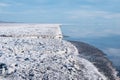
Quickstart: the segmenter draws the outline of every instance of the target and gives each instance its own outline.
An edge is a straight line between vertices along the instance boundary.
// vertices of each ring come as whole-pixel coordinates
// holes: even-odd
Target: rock
[[[4,63],[0,63],[0,76],[5,76],[7,72],[8,69],[6,64]]]

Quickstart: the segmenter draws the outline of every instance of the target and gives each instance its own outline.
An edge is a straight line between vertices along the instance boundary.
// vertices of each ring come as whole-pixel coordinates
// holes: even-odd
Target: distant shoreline
[[[111,61],[108,61],[110,60],[106,58],[104,53],[100,50],[97,48],[95,48],[95,47],[83,42],[77,41],[68,41],[70,42],[75,46],[76,46],[80,55],[79,56],[84,58],[88,60],[94,64],[98,69],[98,70],[111,80],[119,80],[119,78],[117,76],[117,72],[113,66]]]

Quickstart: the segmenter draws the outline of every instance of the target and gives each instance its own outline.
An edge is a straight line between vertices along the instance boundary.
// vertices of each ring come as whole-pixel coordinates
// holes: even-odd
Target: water
[[[69,37],[64,37],[64,39],[69,40],[76,41],[80,41],[91,44],[92,45],[98,48],[103,51],[106,55],[107,58],[111,61],[112,61],[113,64],[119,72],[120,74],[120,30],[119,32],[120,28],[120,27],[105,26],[105,28],[103,25],[94,27],[92,26],[86,27],[88,26],[78,25],[63,25],[62,28],[63,35],[67,36]]]

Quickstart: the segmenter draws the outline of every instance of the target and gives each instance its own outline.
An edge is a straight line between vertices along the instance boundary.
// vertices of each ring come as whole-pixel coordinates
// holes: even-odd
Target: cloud
[[[66,12],[66,14],[68,14],[70,18],[74,19],[85,18],[102,18],[107,19],[120,18],[120,13],[114,13],[105,11],[93,10],[88,9],[90,10],[86,9],[88,10],[85,9],[81,9],[79,10],[75,10]],[[89,7],[87,6],[85,6],[85,7]],[[83,7],[84,7],[84,6],[83,6]]]
[[[0,7],[6,7],[10,5],[6,3],[1,3],[0,1]]]
[[[63,0],[59,1],[53,0],[52,1],[48,0],[34,0],[36,1],[28,0],[30,1],[22,0],[18,0],[20,1],[14,0],[6,0],[2,3],[1,1],[0,4],[0,9],[3,11],[0,11],[0,15],[4,18],[3,19],[11,18],[8,16],[14,15],[18,16],[19,15],[20,17],[27,16],[24,18],[28,17],[33,19],[30,20],[33,20],[35,22],[37,20],[36,17],[39,18],[38,21],[41,21],[41,16],[45,17],[48,22],[49,18],[53,20],[56,19],[55,22],[57,19],[57,22],[70,23],[80,23],[85,24],[86,21],[86,24],[93,23],[97,22],[96,23],[97,25],[98,21],[102,23],[105,23],[105,21],[108,20],[106,23],[114,23],[114,24],[118,22],[119,24],[120,18],[120,13],[113,13],[108,11],[104,9],[105,4],[106,3],[102,0],[74,0],[76,1],[70,0]],[[15,16],[13,16],[13,19],[16,20]],[[117,8],[113,9],[110,10],[117,10]],[[4,9],[5,5],[6,7],[8,8]],[[109,1],[109,0],[107,0],[108,2],[106,2],[107,4]],[[35,16],[35,18],[31,18],[34,16]],[[9,3],[10,4],[5,4],[5,3]],[[102,5],[101,3],[103,2],[104,2]],[[103,7],[102,8],[102,9],[99,8]],[[8,5],[9,7],[7,7]],[[113,0],[110,0],[111,1]],[[100,4],[99,3],[100,1]],[[94,4],[95,3],[97,4]]]
[[[114,13],[112,14],[111,14],[104,16],[109,19],[118,18],[120,18],[120,13]]]

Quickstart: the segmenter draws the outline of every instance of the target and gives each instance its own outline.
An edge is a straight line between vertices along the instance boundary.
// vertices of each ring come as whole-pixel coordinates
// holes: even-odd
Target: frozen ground
[[[3,37],[30,37],[37,38],[35,37],[40,38],[62,38],[62,34],[60,28],[60,24],[17,24],[13,23],[15,24],[11,24],[7,23],[9,24],[2,23],[1,25],[0,23],[0,36]]]
[[[34,31],[29,31],[29,28],[28,27],[27,28],[24,28],[25,31],[29,32],[28,34],[26,34],[26,36],[19,36],[19,37],[15,35],[18,35],[18,34],[21,35],[21,34],[24,35],[24,32],[20,33],[20,31],[22,31],[22,30],[19,31],[19,28],[16,28],[16,27],[13,28],[12,26],[11,31],[15,29],[15,32],[9,32],[10,33],[12,34],[14,33],[14,36],[2,36],[0,37],[0,78],[1,80],[107,80],[107,78],[102,73],[99,72],[98,69],[91,63],[88,60],[85,60],[85,59],[78,56],[79,54],[78,54],[78,51],[76,47],[72,45],[70,42],[67,42],[67,41],[62,40],[58,38],[49,37],[49,38],[47,37],[47,38],[41,37],[40,39],[39,37],[33,37],[33,36],[31,36],[31,34],[34,34]],[[38,30],[39,33],[39,30],[42,30],[42,33],[45,33],[46,34],[46,30],[43,30],[42,27],[40,27],[38,25],[37,30],[35,30],[36,27],[35,28],[33,28],[35,26],[33,25],[32,29],[36,31],[35,33],[37,34],[37,30]],[[0,30],[2,30],[3,33],[7,33],[9,31],[9,28],[6,27],[6,29],[4,30],[4,29],[0,28]],[[50,30],[52,32],[52,27]],[[27,35],[30,35],[29,37]],[[54,33],[55,31],[53,31]],[[55,33],[56,35],[57,33]],[[4,34],[4,35],[6,35],[6,34]],[[9,35],[8,33],[7,35]],[[16,32],[19,32],[19,33]],[[0,34],[3,35],[3,34]],[[39,35],[40,36],[40,34]]]

